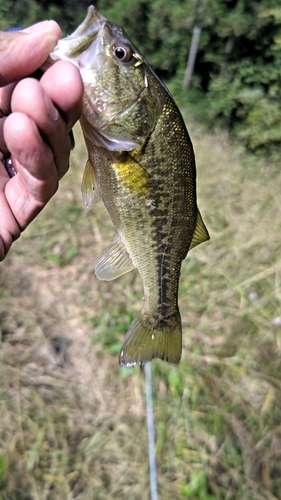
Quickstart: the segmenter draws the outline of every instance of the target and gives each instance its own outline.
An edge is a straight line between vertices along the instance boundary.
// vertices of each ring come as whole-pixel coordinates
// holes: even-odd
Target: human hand
[[[60,27],[53,21],[47,21],[37,24],[21,32],[0,32],[0,174],[0,261],[4,259],[13,242],[44,207],[57,190],[59,181],[68,170],[71,142],[68,133],[80,116],[83,87],[79,72],[75,66],[68,62],[60,61],[51,66],[39,80],[30,76],[43,64],[61,36]],[[11,157],[11,162],[16,174],[11,179],[5,167],[6,157]]]

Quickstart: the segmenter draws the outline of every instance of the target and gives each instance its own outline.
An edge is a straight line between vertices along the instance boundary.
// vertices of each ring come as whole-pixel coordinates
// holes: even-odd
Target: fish
[[[80,121],[88,154],[82,182],[83,201],[87,208],[101,198],[116,229],[116,233],[96,265],[95,272],[98,279],[110,281],[134,269],[139,271],[144,291],[142,309],[133,320],[122,342],[118,359],[121,367],[131,367],[144,364],[158,358],[171,363],[179,363],[182,352],[182,324],[178,304],[178,290],[182,262],[193,247],[209,239],[209,233],[202,219],[196,200],[196,168],[193,147],[182,116],[171,94],[121,27],[106,19],[94,6],[89,6],[86,18],[72,34],[60,40],[51,55],[52,60],[67,60],[76,65],[79,70],[84,84],[83,107]]]

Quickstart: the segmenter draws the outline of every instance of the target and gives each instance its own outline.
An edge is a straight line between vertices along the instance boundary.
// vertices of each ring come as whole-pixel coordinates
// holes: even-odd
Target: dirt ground
[[[142,305],[142,288],[137,270],[113,282],[99,282],[94,275],[94,265],[113,234],[112,224],[101,203],[87,212],[82,205],[80,187],[86,153],[78,127],[71,169],[53,200],[22,236],[0,268],[0,330],[1,334],[0,367],[0,500],[59,500],[150,499],[144,375],[140,369],[128,370],[119,368],[117,358],[120,343],[130,323]],[[276,500],[281,492],[280,473],[281,438],[280,421],[280,317],[280,228],[279,167],[246,156],[236,145],[230,145],[226,135],[208,135],[195,127],[192,131],[197,159],[199,205],[212,239],[192,252],[183,265],[179,299],[184,329],[183,359],[178,367],[159,362],[153,363],[153,386],[159,499],[163,500],[189,498],[196,500]]]

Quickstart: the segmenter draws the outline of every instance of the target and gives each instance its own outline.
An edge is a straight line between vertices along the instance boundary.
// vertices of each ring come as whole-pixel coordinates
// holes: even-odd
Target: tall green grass
[[[142,306],[142,286],[136,270],[113,282],[99,282],[94,276],[94,265],[113,233],[112,225],[103,206],[99,203],[86,213],[82,206],[80,188],[85,151],[78,127],[71,169],[52,202],[14,245],[12,252],[0,268],[1,379],[0,388],[0,493],[2,500],[70,500],[149,499],[149,482],[144,375],[141,369],[120,369],[116,360],[119,346],[132,318]],[[280,195],[281,175],[279,165],[247,155],[239,145],[230,143],[226,134],[212,135],[193,124],[187,110],[185,115],[197,158],[199,206],[211,236],[210,241],[192,250],[182,266],[179,299],[183,322],[183,356],[179,366],[169,365],[157,360],[152,363],[159,499],[226,500],[275,500],[281,497],[281,370],[280,355],[281,341],[280,282],[281,210]]]

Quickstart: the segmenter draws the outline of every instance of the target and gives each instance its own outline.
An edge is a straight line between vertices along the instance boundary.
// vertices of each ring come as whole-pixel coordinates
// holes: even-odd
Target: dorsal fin
[[[190,250],[201,243],[210,239],[210,237],[207,229],[204,223],[201,215],[198,209],[197,215],[197,219],[196,226],[190,246],[189,250]]]

